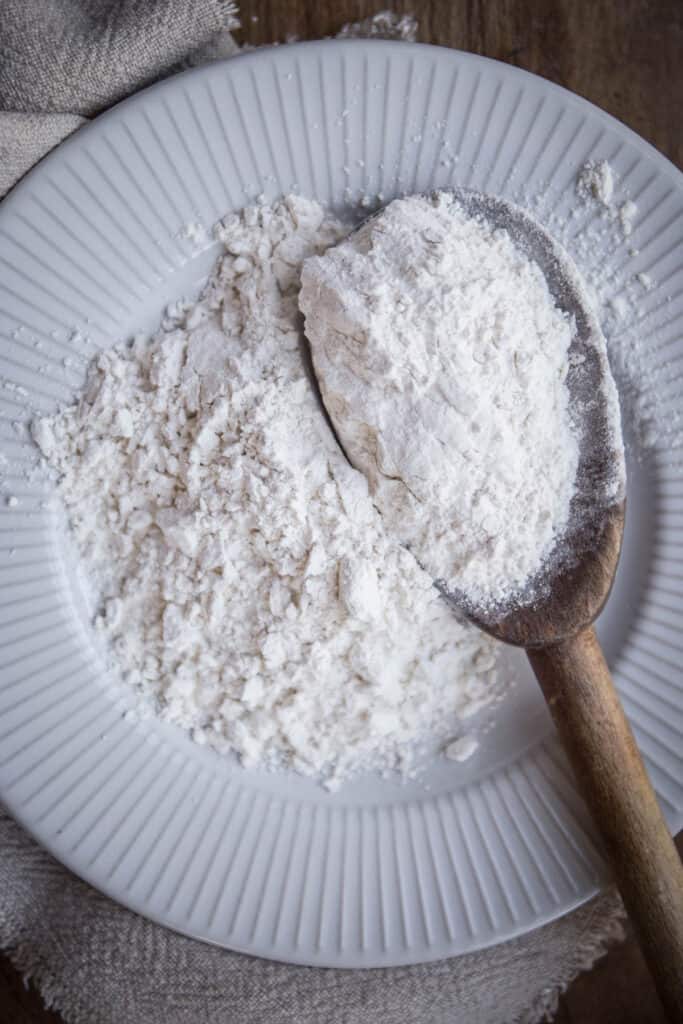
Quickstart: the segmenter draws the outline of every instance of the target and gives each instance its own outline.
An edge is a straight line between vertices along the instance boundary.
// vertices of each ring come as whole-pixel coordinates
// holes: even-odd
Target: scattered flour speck
[[[448,759],[459,762],[463,762],[469,759],[475,753],[479,746],[478,742],[474,736],[466,735],[452,742],[446,747],[445,754]]]
[[[610,206],[614,191],[614,176],[610,164],[605,160],[587,161],[581,169],[577,177],[576,188],[578,195],[584,199],[592,198],[597,200],[605,206]]]

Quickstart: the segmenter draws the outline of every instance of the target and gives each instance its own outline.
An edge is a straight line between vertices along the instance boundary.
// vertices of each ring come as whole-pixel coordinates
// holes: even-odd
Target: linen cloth
[[[0,943],[21,972],[36,983],[48,1005],[60,1011],[68,1024],[225,1024],[459,1024],[535,1024],[555,1009],[559,993],[603,952],[607,942],[620,936],[623,910],[616,894],[610,890],[564,918],[516,940],[474,954],[430,964],[398,968],[349,971],[285,965],[225,951],[173,933],[121,907],[76,878],[35,844],[9,816],[0,811]],[[232,54],[237,49],[228,31],[235,25],[235,8],[224,0],[0,0],[0,195],[4,194],[37,160],[91,116],[126,95],[181,66]],[[405,21],[387,16],[381,22],[368,20],[343,34],[392,34],[410,38]]]

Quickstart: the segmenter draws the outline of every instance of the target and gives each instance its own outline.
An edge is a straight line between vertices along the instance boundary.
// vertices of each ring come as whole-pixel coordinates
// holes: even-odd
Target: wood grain
[[[683,3],[679,0],[450,0],[415,0],[406,2],[343,0],[245,0],[240,4],[243,27],[237,34],[239,40],[254,45],[282,41],[291,35],[305,39],[335,34],[345,22],[357,20],[384,8],[418,15],[419,40],[468,50],[522,67],[575,91],[621,119],[679,165],[683,167],[683,134],[680,130],[680,112],[683,107],[683,74],[680,67],[683,50]],[[562,999],[556,1024],[663,1024],[664,1017],[638,947],[632,939],[611,951],[594,970],[579,977]],[[0,957],[0,1024],[59,1024],[61,1017],[45,1010],[37,993],[27,988],[7,958]]]
[[[683,75],[680,68],[683,49],[683,3],[679,0],[477,0],[405,0],[401,2],[362,0],[254,0],[241,4],[243,27],[238,34],[239,40],[259,45],[293,36],[304,39],[336,34],[345,22],[354,21],[383,9],[416,14],[419,20],[418,40],[467,50],[519,66],[573,90],[618,117],[681,166],[683,162],[683,134],[680,130],[680,111],[683,106]]]

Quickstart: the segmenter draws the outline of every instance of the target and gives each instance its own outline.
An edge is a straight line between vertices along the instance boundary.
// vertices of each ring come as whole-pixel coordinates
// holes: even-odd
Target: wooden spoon
[[[578,369],[567,378],[573,408],[580,409],[585,420],[584,436],[594,442],[582,445],[565,555],[546,579],[537,581],[535,599],[503,614],[471,611],[471,618],[500,641],[525,648],[582,793],[604,843],[604,851],[670,1021],[683,1023],[683,867],[659,806],[592,625],[609,597],[621,549],[625,511],[624,500],[591,507],[593,498],[613,470],[613,460],[622,456],[609,444],[602,384],[608,369],[596,354],[595,338],[599,328],[569,257],[532,218],[504,201],[479,194],[459,194],[460,200],[506,231],[540,265],[557,305],[574,316],[576,327],[569,356]]]
[[[604,844],[604,854],[613,873],[662,1002],[672,1024],[683,1022],[683,867],[668,830],[592,624],[609,594],[619,555],[624,517],[623,504],[608,511],[598,536],[593,560],[585,559],[580,567],[557,575],[547,601],[510,613],[497,624],[487,623],[484,628],[500,640],[525,647],[582,794]]]
[[[620,553],[626,505],[619,494],[606,501],[595,496],[609,494],[606,482],[614,477],[615,465],[623,462],[623,451],[615,446],[607,407],[612,386],[603,387],[609,375],[600,328],[575,269],[566,253],[527,213],[503,200],[461,188],[452,191],[469,212],[507,231],[516,245],[540,265],[556,304],[574,318],[576,327],[570,349],[570,369],[567,380],[573,409],[580,409],[585,442],[581,445],[576,494],[572,501],[569,528],[554,569],[532,582],[529,599],[510,610],[485,612],[467,605],[464,595],[448,591],[441,581],[436,581],[446,598],[482,628],[501,641],[525,648],[583,795],[604,844],[604,850],[663,1003],[672,1022],[683,1023],[683,868],[663,817],[612,680],[592,624],[609,595]]]

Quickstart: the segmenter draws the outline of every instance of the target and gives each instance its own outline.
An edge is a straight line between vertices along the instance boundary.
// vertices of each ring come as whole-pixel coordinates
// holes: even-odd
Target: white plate
[[[48,486],[32,469],[37,454],[24,429],[32,409],[45,411],[77,394],[83,363],[73,359],[155,323],[166,301],[188,291],[210,268],[213,250],[196,257],[178,229],[194,220],[209,224],[258,196],[293,190],[338,204],[368,191],[392,194],[456,182],[514,197],[521,186],[544,195],[541,218],[572,205],[575,171],[588,156],[608,156],[640,207],[632,242],[642,255],[629,258],[625,246],[597,258],[651,272],[663,284],[645,296],[642,341],[655,361],[672,358],[671,382],[656,399],[680,412],[683,196],[681,175],[661,156],[615,120],[558,87],[505,65],[443,49],[382,42],[353,41],[304,44],[263,50],[170,79],[123,103],[65,142],[16,188],[0,209],[2,450],[8,457],[1,493],[18,497],[19,506],[0,510],[1,795],[16,818],[67,866],[115,899],[179,931],[260,956],[319,965],[358,966],[420,962],[480,948],[529,930],[586,900],[601,883],[603,867],[535,686],[519,657],[522,681],[497,713],[477,755],[464,766],[436,762],[423,779],[406,785],[364,777],[331,796],[304,778],[242,770],[155,721],[134,725],[125,720],[126,689],[106,676],[81,602],[74,562],[61,524],[41,507]],[[625,553],[601,633],[627,708],[671,826],[683,825],[683,643],[679,634],[682,575],[683,499],[679,454],[659,449],[645,465],[631,466]],[[77,328],[95,342],[89,347],[72,332]]]

